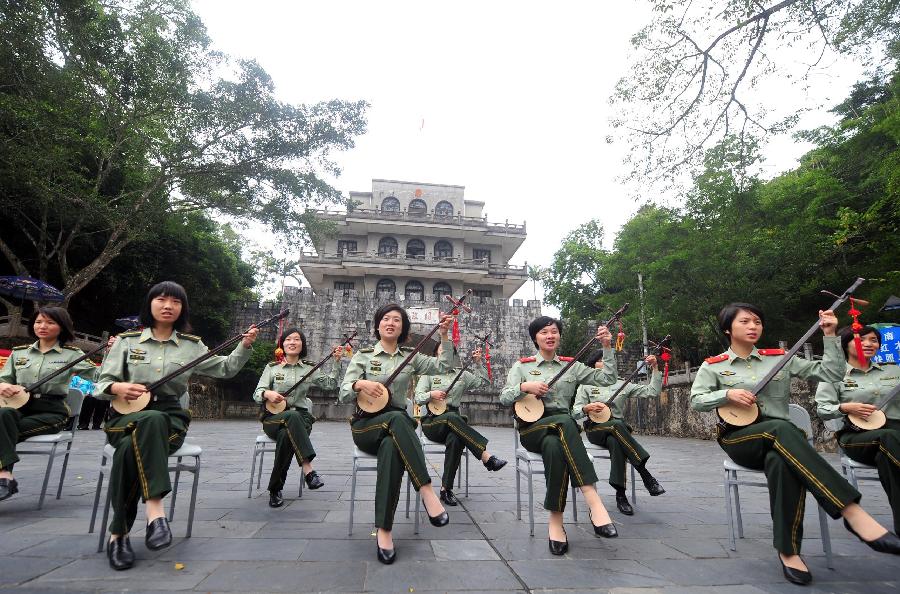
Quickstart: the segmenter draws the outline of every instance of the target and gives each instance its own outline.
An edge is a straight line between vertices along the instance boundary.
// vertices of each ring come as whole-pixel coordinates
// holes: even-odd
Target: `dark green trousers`
[[[579,427],[567,411],[547,409],[544,417],[533,423],[519,427],[520,441],[525,450],[542,455],[546,486],[544,506],[548,511],[564,512],[570,476],[572,483],[578,487],[596,483],[598,479],[592,462],[586,451],[579,433]]]
[[[268,487],[269,492],[281,491],[286,481],[287,474],[294,456],[300,465],[305,461],[311,461],[315,458],[316,454],[309,437],[315,419],[306,409],[290,409],[274,415],[266,412],[262,418],[263,430],[268,437],[276,442],[273,468]]]
[[[488,440],[468,424],[467,417],[459,414],[458,410],[448,409],[444,414],[436,416],[430,413],[423,417],[421,421],[424,434],[431,440],[445,445],[444,471],[442,478],[442,486],[446,489],[452,490],[459,467],[464,447],[468,449],[479,461],[486,448]]]
[[[31,399],[19,409],[5,408],[0,408],[0,470],[11,471],[15,463],[20,460],[16,452],[16,444],[30,437],[60,432],[68,420],[69,410],[63,400]]]
[[[584,426],[587,438],[590,443],[606,448],[610,455],[610,462],[609,485],[618,490],[624,490],[626,486],[626,461],[631,463],[634,467],[639,468],[643,466],[650,456],[635,439],[626,423],[620,419],[612,418],[604,423],[595,423],[589,420],[585,421]]]
[[[876,430],[857,432],[850,431],[842,432],[839,439],[848,457],[859,462],[877,467],[880,481],[887,495],[893,514],[894,532],[900,530],[900,420],[889,419],[884,427]]]
[[[144,410],[124,415],[113,414],[104,426],[110,444],[115,447],[109,482],[110,495],[113,517],[108,530],[113,534],[128,534],[136,518],[139,496],[145,503],[148,499],[165,497],[171,490],[171,486],[168,468],[168,456],[182,446],[191,418],[187,410],[182,409],[177,401],[167,402],[151,402]]]
[[[413,485],[416,491],[431,482],[421,444],[415,431],[416,423],[404,410],[389,410],[372,417],[356,419],[351,424],[353,441],[359,449],[378,458],[375,499],[375,526],[387,530],[392,530],[393,520],[399,500],[404,470],[408,472]]]
[[[805,499],[807,489],[831,517],[836,519],[847,505],[858,502],[861,496],[808,442],[805,434],[788,420],[764,418],[760,421],[749,426],[721,433],[718,439],[720,446],[737,464],[765,472],[770,498],[770,509],[774,530],[774,547],[783,554],[800,554],[802,540]]]

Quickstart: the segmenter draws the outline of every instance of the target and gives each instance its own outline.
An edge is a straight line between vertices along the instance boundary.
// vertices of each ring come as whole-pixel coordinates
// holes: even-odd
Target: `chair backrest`
[[[843,428],[844,422],[844,418],[838,418],[834,419],[829,419],[824,421],[824,424],[827,429],[833,432],[836,432]]]
[[[812,425],[810,416],[807,410],[803,407],[797,404],[789,404],[789,416],[792,423],[803,431],[809,440],[812,440]]]
[[[80,413],[85,396],[80,390],[73,388],[69,388],[66,398],[66,403],[71,411],[71,417],[78,417]]]

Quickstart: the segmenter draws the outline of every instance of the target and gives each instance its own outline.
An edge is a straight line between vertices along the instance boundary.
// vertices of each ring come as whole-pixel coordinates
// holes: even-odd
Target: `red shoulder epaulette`
[[[777,348],[775,349],[758,349],[758,354],[765,356],[772,356],[783,355],[785,354],[785,350],[781,348]]]
[[[724,361],[729,359],[729,356],[726,352],[717,356],[709,357],[705,359],[706,363],[712,364]]]
[[[573,357],[558,356],[559,360],[565,362],[569,362],[573,360]]]
[[[528,363],[533,362],[537,359],[533,356],[529,357],[525,357],[520,359],[519,362],[522,363]]]

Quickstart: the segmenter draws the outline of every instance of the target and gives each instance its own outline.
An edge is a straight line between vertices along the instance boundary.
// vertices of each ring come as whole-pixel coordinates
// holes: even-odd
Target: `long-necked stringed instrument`
[[[759,407],[755,403],[747,406],[730,402],[717,407],[716,412],[720,420],[729,426],[740,427],[747,426],[757,421],[759,417]],[[750,391],[756,397],[791,360],[802,347],[819,329],[818,320],[784,355],[775,365]],[[857,288],[864,282],[864,278],[857,278],[855,282],[826,309],[834,311],[846,301]]]
[[[147,390],[142,395],[135,399],[129,400],[125,396],[115,395],[112,401],[112,408],[122,415],[143,410],[149,403],[153,392],[165,384],[228,348],[233,346],[243,339],[245,333],[240,333],[211,349],[201,356],[196,358],[156,381],[146,386]],[[260,328],[286,317],[290,313],[287,309],[251,326],[255,328]]]
[[[530,393],[526,393],[523,397],[514,403],[514,409],[516,417],[523,422],[530,423],[536,421],[542,417],[544,412],[544,404],[542,398]],[[593,336],[590,340],[586,342],[576,354],[547,384],[551,388],[577,361],[581,357],[590,349],[596,340],[596,336]],[[608,321],[603,324],[603,326],[609,327],[622,317],[628,309],[629,304],[625,303]]]
[[[333,357],[333,351],[324,357],[295,383],[280,395],[284,398],[278,402],[272,402],[265,399],[265,407],[267,411],[273,414],[277,414],[284,411],[287,406],[287,398],[290,392],[298,387],[315,373],[318,369],[322,367],[329,358]],[[357,334],[355,330],[348,336],[345,335],[345,340],[341,343],[340,347],[344,347],[350,344]]]
[[[41,378],[35,382],[25,387],[14,396],[6,397],[0,397],[0,408],[8,408],[19,409],[27,403],[31,396],[31,394],[36,392],[39,388],[48,382],[69,370],[79,363],[95,355],[105,348],[107,344],[103,344],[87,353],[80,356],[59,369]]]
[[[846,428],[855,431],[865,431],[879,429],[885,426],[887,419],[884,410],[887,406],[900,392],[900,384],[898,384],[881,400],[876,409],[866,418],[856,414],[849,414],[845,416],[846,422]]]
[[[447,397],[449,397],[450,392],[474,361],[474,358],[470,355],[450,384],[444,391]],[[427,408],[433,415],[438,416],[446,412],[447,408],[446,398],[442,400],[437,401],[433,400],[429,400],[427,404]],[[484,338],[483,340],[486,344],[490,335],[489,331]]]
[[[368,415],[374,415],[386,408],[391,398],[390,386],[402,371],[440,328],[440,324],[436,324],[421,340],[385,381],[381,383],[379,395],[375,397],[366,396],[361,392],[357,394],[357,409]],[[460,310],[471,312],[471,308],[463,303],[472,293],[471,289],[466,291],[458,300],[449,295],[444,295],[451,305],[447,313]]]
[[[590,420],[596,423],[603,423],[609,421],[612,415],[612,411],[610,406],[623,391],[625,387],[634,380],[640,372],[647,368],[646,360],[642,360],[635,370],[631,374],[605,403],[606,407],[600,411],[593,411],[588,414]],[[668,347],[671,337],[667,334],[652,350],[652,354],[658,356]]]

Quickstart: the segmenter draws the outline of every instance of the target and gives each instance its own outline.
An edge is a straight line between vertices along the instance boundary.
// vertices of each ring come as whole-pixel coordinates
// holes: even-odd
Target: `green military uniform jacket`
[[[44,354],[39,349],[39,340],[32,344],[15,347],[0,372],[0,383],[6,383],[27,386],[56,371],[84,354],[82,350],[74,346],[60,346],[58,342]],[[76,365],[67,372],[60,375],[41,386],[38,390],[39,393],[67,396],[71,378],[76,375],[81,375],[86,379],[92,379],[98,369],[91,361],[85,360]]]
[[[603,348],[603,367],[599,369],[591,368],[577,361],[553,386],[543,399],[545,408],[569,410],[576,391],[579,385],[606,386],[614,384],[617,378],[614,348]],[[556,356],[550,361],[544,360],[539,351],[535,356],[522,358],[514,364],[508,373],[507,382],[500,395],[500,403],[508,406],[525,396],[525,392],[519,390],[520,383],[535,381],[548,383],[572,358]]]
[[[485,366],[480,362],[475,367],[475,373],[464,371],[445,400],[448,406],[458,408],[465,393],[469,390],[489,385],[489,381]],[[459,372],[459,367],[443,374],[433,375],[422,375],[418,381],[415,392],[415,402],[420,405],[427,404],[431,397],[430,392],[435,390],[446,391]]]
[[[653,370],[649,384],[641,384],[629,383],[613,402],[609,406],[613,418],[623,419],[623,412],[621,404],[625,398],[643,398],[658,397],[662,391],[663,375],[659,370]],[[576,396],[574,405],[572,409],[572,415],[576,420],[586,416],[581,409],[586,405],[595,402],[607,403],[612,396],[623,384],[625,380],[620,380],[610,386],[594,386],[584,385],[579,387]]]
[[[208,348],[198,336],[175,331],[165,342],[155,339],[150,328],[137,331],[131,331],[120,334],[102,364],[94,395],[99,399],[110,400],[114,397],[109,390],[113,382],[127,382],[148,385],[208,352]],[[168,382],[159,388],[157,395],[179,396],[184,409],[188,409],[188,381],[193,373],[219,378],[230,378],[237,374],[251,356],[253,350],[244,347],[241,340],[229,356],[216,355]]]
[[[263,393],[267,390],[273,390],[282,394],[308,373],[316,363],[305,360],[300,360],[295,364],[271,362],[264,369],[253,395],[253,399],[257,402],[264,402]],[[341,370],[340,362],[334,362],[331,373],[327,375],[318,370],[308,379],[292,390],[286,397],[286,402],[289,409],[294,407],[307,410],[311,410],[311,401],[307,396],[309,389],[313,385],[327,391],[335,390],[338,385],[338,376]]]
[[[351,387],[356,380],[361,379],[384,383],[397,367],[412,351],[412,347],[400,346],[393,355],[384,351],[379,340],[373,347],[360,349],[352,357],[342,383],[338,398],[341,403],[355,401],[357,395]],[[390,406],[402,409],[406,409],[407,395],[413,375],[434,375],[446,373],[453,368],[453,347],[451,340],[442,340],[442,354],[437,358],[417,353],[410,363],[406,366],[390,386],[391,394]]]
[[[815,397],[818,415],[823,419],[841,418],[843,414],[839,409],[840,404],[846,402],[856,402],[877,405],[896,386],[900,383],[900,367],[895,364],[885,364],[871,363],[868,369],[864,371],[847,364],[843,379],[835,382],[819,384]],[[888,419],[900,420],[900,396],[896,396],[883,411]]]
[[[752,389],[780,360],[784,353],[783,349],[754,349],[746,359],[738,356],[729,348],[725,353],[707,359],[699,368],[691,389],[691,407],[699,411],[710,411],[727,402],[726,392],[731,389]],[[825,382],[839,381],[843,375],[846,364],[838,337],[825,337],[822,361],[811,361],[795,356],[756,397],[761,416],[789,420],[789,406],[791,378],[795,376],[804,379]]]

